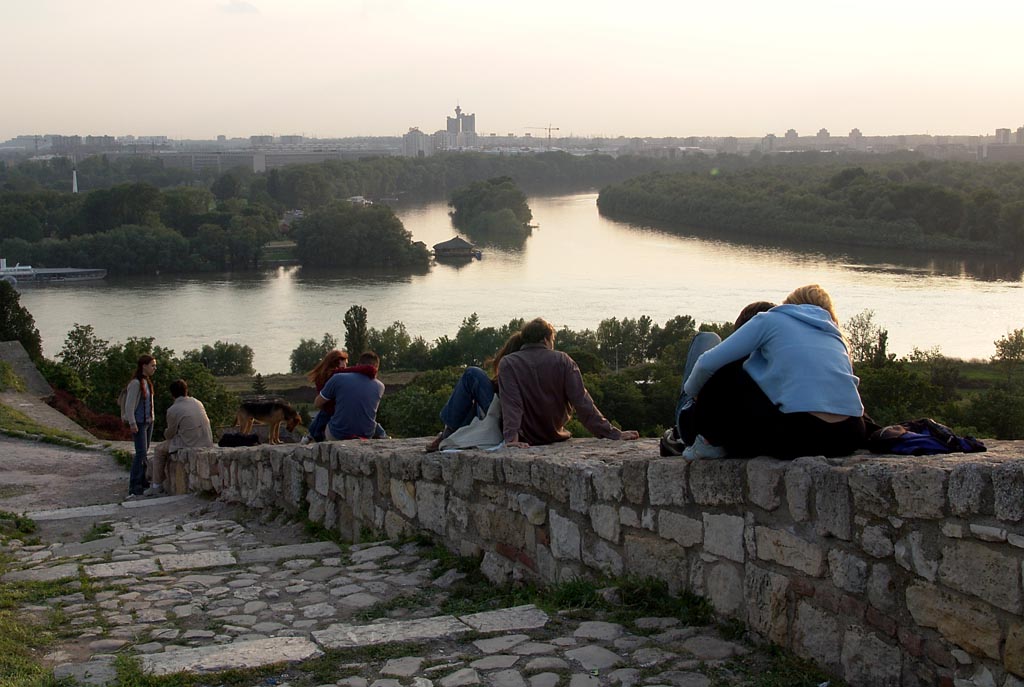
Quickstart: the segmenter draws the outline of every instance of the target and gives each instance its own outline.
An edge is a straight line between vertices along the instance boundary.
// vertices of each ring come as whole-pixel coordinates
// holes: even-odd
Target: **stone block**
[[[789,466],[785,472],[784,483],[787,503],[791,518],[796,522],[805,522],[811,518],[810,499],[812,480],[803,464],[805,459],[799,459]]]
[[[895,510],[895,500],[892,487],[892,472],[894,468],[890,464],[870,463],[862,463],[851,468],[848,481],[854,503],[855,510],[860,513],[884,517],[891,515]]]
[[[717,613],[729,617],[739,617],[745,604],[744,583],[742,567],[728,562],[719,563],[705,566],[705,587],[706,593]]]
[[[1008,541],[1009,535],[1005,528],[982,525],[972,523],[969,527],[970,533],[975,537],[983,541],[994,542],[1004,542]]]
[[[892,478],[892,486],[897,506],[897,515],[904,518],[938,519],[943,517],[946,509],[947,471],[941,468],[922,464],[917,462],[904,466],[895,472]]]
[[[1007,631],[1004,653],[1003,666],[1007,671],[1017,676],[1024,677],[1024,623],[1016,622],[1010,625]]]
[[[848,484],[848,470],[831,466],[810,470],[815,489],[816,530],[819,535],[831,535],[849,542],[852,538],[852,513],[851,500]]]
[[[420,524],[427,529],[440,535],[445,534],[446,520],[446,499],[447,491],[444,485],[427,482],[419,482],[416,491],[416,508]]]
[[[759,526],[755,530],[757,554],[759,559],[771,561],[798,570],[814,577],[821,577],[825,570],[825,554],[821,546],[805,540],[790,531]]]
[[[773,573],[753,565],[747,564],[744,582],[747,614],[746,621],[752,629],[770,641],[783,646],[788,645],[789,627],[787,608],[787,594],[789,587],[789,581],[787,577]]]
[[[454,493],[464,497],[472,496],[473,490],[473,468],[472,461],[479,458],[475,456],[470,456],[464,452],[453,454],[445,454],[451,458],[442,462],[442,475],[445,482]]]
[[[455,533],[465,533],[469,527],[469,506],[468,502],[461,498],[454,496],[450,496],[447,505],[447,520],[449,527],[449,534],[453,534],[452,530],[454,529]]]
[[[586,514],[593,499],[592,495],[591,478],[589,467],[586,463],[573,466],[569,471],[569,504],[572,511],[582,514]]]
[[[627,535],[624,541],[624,556],[627,568],[640,577],[650,576],[665,582],[674,594],[686,587],[686,552],[682,547],[652,535]]]
[[[623,471],[621,465],[611,465],[599,463],[593,467],[591,479],[595,497],[599,501],[605,501],[618,502],[622,500],[623,494]]]
[[[537,566],[537,570],[542,580],[550,584],[557,582],[558,572],[558,564],[552,555],[548,547],[543,545],[538,544],[536,548],[536,555],[535,559]]]
[[[745,466],[743,461],[733,460],[697,460],[690,463],[690,486],[694,502],[701,505],[735,505],[744,503],[744,484]]]
[[[385,513],[383,524],[384,530],[388,538],[395,539],[404,537],[413,533],[413,529],[410,524],[394,511],[389,510]]]
[[[521,493],[516,498],[516,502],[520,513],[525,516],[528,522],[532,525],[538,526],[546,523],[547,511],[547,504],[531,494]]]
[[[436,454],[425,455],[421,460],[420,467],[423,479],[432,482],[439,482],[443,480],[443,473],[441,463],[441,458]]]
[[[621,506],[619,509],[619,521],[622,526],[635,528],[639,528],[641,524],[640,520],[640,516],[636,509],[628,506]]]
[[[488,456],[484,457],[478,455],[469,461],[472,477],[474,481],[488,484],[495,484],[499,482],[498,477],[498,470],[499,464]]]
[[[839,619],[832,615],[815,607],[806,601],[801,601],[798,605],[793,630],[793,649],[799,656],[813,660],[833,670],[839,665],[840,657],[841,628]]]
[[[915,530],[906,535],[896,542],[894,549],[894,556],[897,563],[906,570],[912,571],[929,581],[935,581],[938,570],[938,561],[939,555],[934,542],[926,539],[921,531]]]
[[[886,558],[892,555],[894,550],[894,545],[887,529],[880,526],[866,526],[861,533],[861,545],[864,551],[870,555],[877,558]]]
[[[617,509],[613,506],[597,504],[590,507],[590,516],[592,528],[597,535],[609,541],[617,544],[619,542],[621,533]]]
[[[875,564],[871,569],[867,584],[867,593],[869,602],[876,608],[887,611],[893,610],[897,606],[896,587],[889,566],[882,564]]]
[[[684,547],[695,546],[703,541],[703,522],[663,509],[658,514],[658,534],[662,537],[673,540]]]
[[[556,559],[581,561],[581,537],[578,525],[570,519],[561,516],[552,509],[549,513],[551,544],[551,551]]]
[[[627,460],[622,463],[623,492],[627,502],[637,505],[643,504],[646,495],[648,459],[636,459],[634,460]]]
[[[407,518],[414,518],[416,515],[416,485],[412,482],[407,482],[396,479],[391,479],[389,491],[392,502],[397,509]]]
[[[780,487],[787,468],[787,462],[763,457],[748,461],[746,467],[746,475],[750,501],[768,512],[773,511],[781,505]]]
[[[582,553],[582,560],[587,566],[598,569],[607,575],[615,576],[623,574],[624,568],[622,557],[617,550],[603,540],[596,539],[591,543],[583,546]]]
[[[953,593],[947,592],[929,583],[913,582],[906,588],[906,606],[917,625],[937,629],[949,641],[973,654],[986,656],[997,661],[1000,657],[1000,632],[998,619],[985,605]]]
[[[514,566],[512,561],[491,551],[486,551],[480,565],[480,571],[490,582],[496,585],[501,586],[508,584],[512,579]]]
[[[745,558],[744,551],[744,517],[724,514],[719,515],[703,513],[704,537],[704,551],[740,563],[744,562]]]
[[[993,490],[995,516],[1000,520],[1012,522],[1018,522],[1024,519],[1024,461],[1017,460],[993,467],[991,475]]]
[[[1021,562],[1019,556],[1008,555],[990,546],[969,540],[958,540],[943,548],[942,562],[939,567],[939,578],[942,583],[961,592],[979,597],[997,607],[1016,614],[1021,614],[1022,604],[1020,578]]]
[[[537,460],[531,464],[531,484],[540,494],[548,496],[560,503],[565,503],[569,501],[570,468],[566,465],[553,462],[549,460]]]
[[[963,516],[972,515],[992,515],[994,502],[991,479],[991,466],[977,463],[961,463],[953,468],[949,476],[948,493],[949,510],[954,514]]]
[[[534,459],[531,457],[522,455],[520,452],[510,452],[500,458],[501,469],[503,474],[505,483],[512,485],[523,486],[527,486],[531,484],[531,466]]]
[[[227,644],[190,648],[173,647],[166,651],[138,656],[142,670],[150,675],[160,676],[189,671],[199,673],[251,669],[274,663],[298,662],[323,655],[318,645],[302,637],[280,637],[231,642]]]
[[[686,490],[688,461],[676,459],[651,460],[647,470],[648,487],[651,505],[672,505],[679,506],[686,505],[689,501]]]
[[[327,468],[318,464],[314,469],[314,489],[316,493],[324,497],[328,496],[330,484],[330,475]]]
[[[843,678],[852,685],[870,685],[874,687],[901,687],[901,652],[899,648],[888,643],[863,628],[855,625],[846,631],[843,641],[841,660]]]
[[[420,464],[422,453],[400,452],[395,452],[388,456],[388,464],[389,474],[392,479],[396,479],[408,481],[416,481],[421,477]]]
[[[868,577],[868,565],[864,560],[857,557],[840,549],[834,548],[829,551],[828,556],[829,568],[833,585],[845,591],[858,594],[865,591]]]
[[[323,520],[326,508],[326,498],[311,490],[306,496],[308,505],[307,518],[312,522],[318,524],[323,524]]]

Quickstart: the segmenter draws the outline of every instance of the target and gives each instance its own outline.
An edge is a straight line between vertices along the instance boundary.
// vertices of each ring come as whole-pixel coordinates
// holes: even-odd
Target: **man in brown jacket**
[[[579,368],[569,355],[554,349],[555,329],[540,317],[526,324],[521,332],[523,344],[519,351],[505,356],[500,363],[498,373],[498,394],[500,399],[504,440],[507,446],[521,448],[567,440],[571,436],[564,426],[574,411],[581,422],[596,437],[618,440],[636,440],[639,432],[620,430],[611,425],[596,406],[585,388]]]
[[[167,411],[167,424],[164,435],[166,440],[154,446],[152,461],[152,485],[142,493],[147,496],[153,496],[165,493],[163,483],[165,479],[165,464],[170,453],[176,453],[179,449],[188,448],[210,447],[214,445],[210,422],[202,402],[188,395],[188,385],[184,380],[179,379],[172,382],[169,386],[174,401]]]

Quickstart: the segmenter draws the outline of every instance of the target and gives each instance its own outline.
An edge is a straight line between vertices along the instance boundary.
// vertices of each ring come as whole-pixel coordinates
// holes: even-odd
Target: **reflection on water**
[[[290,353],[302,338],[320,338],[325,331],[343,339],[342,315],[355,303],[367,307],[369,326],[382,328],[400,319],[412,334],[430,339],[453,334],[464,317],[476,312],[484,326],[504,324],[514,317],[545,316],[559,327],[594,328],[602,318],[649,315],[658,323],[682,313],[701,321],[731,321],[742,306],[754,300],[780,300],[796,286],[817,281],[833,292],[841,318],[872,308],[876,321],[889,329],[892,351],[899,353],[938,346],[948,355],[985,358],[994,354],[993,340],[1024,324],[1020,305],[1021,267],[998,261],[910,255],[877,249],[829,250],[733,243],[708,237],[680,236],[657,229],[612,221],[597,214],[594,193],[530,199],[537,227],[521,248],[485,247],[482,261],[436,264],[423,273],[280,268],[260,273],[181,275],[114,279],[88,284],[24,287],[21,300],[37,320],[47,355],[54,356],[73,323],[93,324],[98,336],[120,342],[130,336],[150,336],[179,353],[220,339],[253,346],[257,371],[265,373],[288,370]],[[429,246],[456,236],[443,201],[397,208],[407,229]],[[951,328],[949,322],[965,322],[971,326]]]

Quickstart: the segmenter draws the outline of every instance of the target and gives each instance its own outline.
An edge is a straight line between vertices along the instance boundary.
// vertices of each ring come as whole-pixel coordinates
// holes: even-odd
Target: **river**
[[[889,330],[890,351],[900,354],[938,346],[946,356],[988,359],[994,352],[993,341],[1024,324],[1020,272],[996,262],[967,262],[952,258],[921,258],[862,251],[826,252],[741,244],[696,237],[684,237],[600,217],[595,192],[529,199],[538,227],[520,250],[485,246],[483,259],[461,265],[435,264],[426,274],[306,273],[296,266],[257,273],[177,275],[109,279],[92,283],[28,286],[21,289],[21,302],[34,316],[48,357],[56,355],[73,323],[91,324],[99,337],[118,342],[132,336],[149,336],[178,353],[220,340],[247,344],[254,349],[256,370],[265,374],[288,371],[289,355],[303,337],[319,339],[327,331],[344,341],[342,316],[353,303],[367,307],[369,326],[382,328],[401,320],[411,334],[432,340],[442,335],[453,336],[463,319],[476,311],[483,326],[500,325],[515,317],[543,316],[558,327],[595,328],[602,318],[649,315],[657,324],[684,313],[700,321],[731,321],[743,305],[755,300],[780,300],[797,285],[818,282],[831,291],[841,320],[871,308],[876,323]],[[429,246],[456,235],[442,201],[396,209],[409,232]]]

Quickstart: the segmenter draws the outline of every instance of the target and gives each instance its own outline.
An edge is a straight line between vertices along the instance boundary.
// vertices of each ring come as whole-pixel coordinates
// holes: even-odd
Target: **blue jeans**
[[[721,343],[721,338],[713,332],[699,332],[694,337],[689,347],[685,365],[677,404],[674,417],[678,436],[683,437],[683,432],[679,422],[679,417],[684,408],[688,406],[692,400],[684,389],[685,384],[691,373],[699,357],[704,353]]]
[[[142,493],[147,486],[146,477],[147,453],[152,439],[153,423],[143,423],[137,425],[137,432],[133,435],[135,454],[131,466],[129,480],[129,493],[138,495]]]
[[[329,419],[329,415],[322,410],[317,412],[311,421],[308,429],[308,433],[315,441],[320,442],[325,441],[325,432]]]
[[[474,417],[482,419],[486,414],[495,395],[493,384],[484,370],[478,367],[468,367],[461,376],[440,414],[440,418],[446,427],[453,430],[470,424]]]

